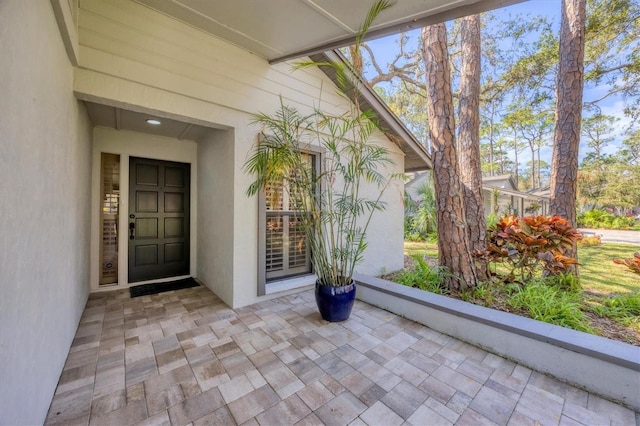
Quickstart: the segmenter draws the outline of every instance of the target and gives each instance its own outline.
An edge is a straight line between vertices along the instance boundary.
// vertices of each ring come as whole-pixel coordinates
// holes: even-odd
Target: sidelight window
[[[115,154],[101,153],[101,215],[100,213],[101,229],[100,257],[101,263],[99,285],[105,285],[114,284],[118,282],[118,219],[120,200],[120,156]]]

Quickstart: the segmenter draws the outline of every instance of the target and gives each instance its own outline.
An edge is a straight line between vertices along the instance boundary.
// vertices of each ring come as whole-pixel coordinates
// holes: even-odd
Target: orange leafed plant
[[[640,275],[640,253],[637,252],[633,254],[633,258],[626,259],[622,260],[618,259],[613,260],[614,263],[627,266],[631,272],[635,273],[639,275]]]
[[[562,254],[563,250],[571,247],[583,236],[574,227],[570,226],[567,220],[559,216],[532,216],[520,218],[512,215],[503,218],[493,226],[489,228],[487,251],[477,251],[475,255],[491,262],[500,262],[510,266],[509,280],[515,280],[517,274],[523,282],[531,277],[535,269],[539,267],[548,272],[555,274],[569,271],[572,266],[578,264],[576,260]]]

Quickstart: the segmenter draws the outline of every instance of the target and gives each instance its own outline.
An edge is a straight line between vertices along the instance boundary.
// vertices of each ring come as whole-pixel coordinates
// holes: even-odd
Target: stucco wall
[[[197,276],[203,282],[228,305],[233,305],[234,289],[233,265],[234,247],[234,156],[233,131],[215,130],[206,138],[198,143],[198,162],[201,166],[198,170],[198,179],[200,186],[198,205],[198,271]]]
[[[0,217],[0,424],[41,424],[44,420],[88,295],[89,209],[89,193],[91,134],[87,116],[82,105],[72,95],[73,73],[58,30],[50,1],[0,1],[0,180],[1,184]]]

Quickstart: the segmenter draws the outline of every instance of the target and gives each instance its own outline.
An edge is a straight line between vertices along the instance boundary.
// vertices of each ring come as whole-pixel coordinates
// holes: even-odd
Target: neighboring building
[[[504,175],[488,176],[483,177],[483,199],[485,210],[485,215],[495,212],[500,215],[511,213],[521,216],[534,215],[544,215],[548,214],[549,200],[548,193],[548,189],[535,189],[524,192],[519,190],[513,178],[509,173]],[[494,190],[497,189],[497,198]]]
[[[483,200],[485,212],[485,217],[494,212],[500,215],[511,213],[519,215],[534,215],[539,214],[544,215],[548,214],[549,200],[549,188],[536,189],[525,192],[519,191],[510,173],[505,175],[489,176],[483,177]],[[418,199],[418,188],[425,183],[429,182],[430,178],[430,173],[424,172],[413,174],[413,178],[405,184],[405,191],[414,200]]]
[[[190,275],[199,279],[227,304],[234,308],[277,296],[314,281],[307,271],[294,279],[260,282],[261,250],[266,250],[258,199],[244,195],[251,179],[242,168],[260,129],[252,125],[252,113],[276,111],[281,99],[305,113],[317,107],[334,114],[348,110],[345,99],[336,94],[331,74],[316,68],[293,71],[289,58],[313,55],[314,59],[341,60],[330,48],[349,44],[370,2],[290,1],[286,2],[111,0],[3,0],[0,4],[0,177],[2,184],[0,226],[0,422],[10,424],[42,424],[90,292],[127,288],[132,283]],[[386,192],[387,210],[374,218],[369,246],[359,272],[374,274],[403,267],[402,182]],[[374,109],[386,133],[378,132],[374,141],[388,147],[395,162],[388,173],[420,171],[429,167],[428,155],[371,89],[359,93],[362,103]],[[448,0],[434,0],[426,12],[422,0],[403,0],[403,7],[387,10],[375,30],[390,33],[410,25],[425,25],[498,7],[511,1],[491,0],[469,4]],[[95,350],[95,336],[84,336],[87,350]],[[288,243],[282,233],[279,244]]]

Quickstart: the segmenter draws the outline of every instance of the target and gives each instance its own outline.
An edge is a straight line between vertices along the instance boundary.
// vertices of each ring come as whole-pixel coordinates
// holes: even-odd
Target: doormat
[[[137,285],[137,286],[130,287],[130,297],[132,298],[164,292],[189,288],[199,286],[199,285],[191,276],[190,278],[182,279],[174,281],[158,283]]]

